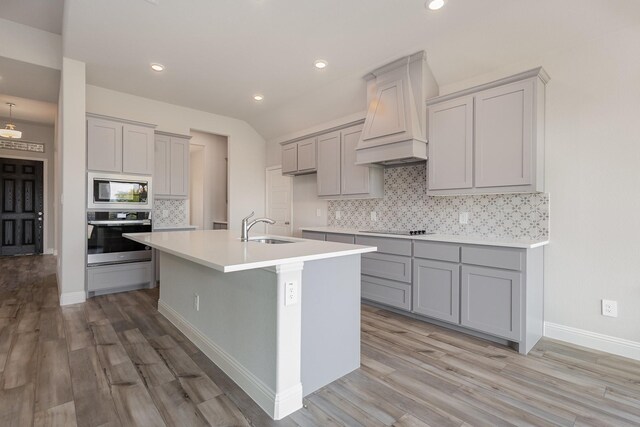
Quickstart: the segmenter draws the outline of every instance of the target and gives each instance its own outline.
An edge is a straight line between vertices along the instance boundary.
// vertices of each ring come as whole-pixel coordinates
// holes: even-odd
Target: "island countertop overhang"
[[[226,273],[262,268],[274,267],[279,265],[366,253],[377,251],[376,247],[310,240],[290,237],[272,236],[253,236],[257,237],[268,237],[290,241],[294,243],[276,244],[268,244],[251,241],[244,242],[234,233],[227,230],[199,230],[195,231],[182,231],[142,233],[127,233],[122,235],[139,243],[213,269]]]

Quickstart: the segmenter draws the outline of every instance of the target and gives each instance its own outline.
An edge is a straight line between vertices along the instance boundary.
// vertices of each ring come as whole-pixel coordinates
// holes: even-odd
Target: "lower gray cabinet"
[[[152,262],[142,262],[138,263],[129,263],[113,265],[87,267],[87,290],[96,294],[100,294],[134,289],[150,285],[152,281]]]
[[[379,253],[376,252],[363,254],[361,258],[361,268],[362,274],[374,276],[409,283],[412,281],[412,270],[411,272],[412,259],[409,257]]]
[[[333,242],[352,244],[355,244],[355,235],[341,234],[327,233],[326,236],[326,241]]]
[[[414,259],[413,274],[413,312],[456,324],[460,322],[460,285],[459,281],[460,273],[460,266],[456,263],[419,259]]]
[[[303,231],[302,234],[302,238],[307,239],[325,241],[326,237],[325,233],[312,231]]]
[[[411,290],[412,288],[410,284],[398,282],[377,277],[361,275],[361,297],[368,300],[406,310],[411,310]]]
[[[516,341],[521,339],[521,319],[523,284],[522,273],[514,271],[507,271],[495,268],[463,265],[462,270],[461,299],[461,325],[493,335]]]

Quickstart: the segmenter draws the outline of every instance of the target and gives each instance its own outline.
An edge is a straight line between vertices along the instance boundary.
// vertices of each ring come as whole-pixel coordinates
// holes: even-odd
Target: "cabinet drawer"
[[[307,239],[324,241],[326,240],[325,235],[326,234],[321,232],[307,231],[303,231],[302,234],[302,238]]]
[[[343,234],[339,234],[327,233],[326,236],[326,241],[342,243],[354,244],[355,242],[355,236],[353,235]]]
[[[95,291],[128,287],[147,284],[151,282],[152,278],[152,262],[144,262],[142,263],[133,263],[105,266],[89,267],[87,270],[87,285],[88,291]]]
[[[404,282],[411,283],[412,277],[412,265],[411,258],[402,256],[374,253],[367,253],[362,255],[361,260],[361,268],[362,274],[385,278]]]
[[[520,271],[524,269],[525,251],[519,249],[495,247],[462,246],[462,263],[467,264],[471,264]]]
[[[370,276],[361,275],[361,298],[406,310],[411,310],[411,285],[407,284]]]
[[[398,255],[411,256],[412,251],[411,248],[411,240],[375,237],[358,235],[356,238],[356,244],[370,246],[377,246],[377,252]]]
[[[458,263],[460,260],[460,246],[455,244],[441,243],[417,241],[414,241],[414,257],[438,260]]]

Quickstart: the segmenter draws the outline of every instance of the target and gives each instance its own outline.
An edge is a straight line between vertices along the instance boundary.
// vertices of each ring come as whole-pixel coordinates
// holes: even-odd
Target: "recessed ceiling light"
[[[152,63],[151,66],[152,70],[159,72],[164,71],[165,67],[161,64],[157,63]]]
[[[253,96],[253,99],[256,101],[261,101],[265,98],[262,95],[258,94],[257,94]]]
[[[315,61],[314,62],[314,66],[318,69],[322,69],[326,68],[328,64],[327,61],[319,59]]]
[[[444,0],[427,0],[426,5],[430,10],[437,10],[443,7],[445,2]]]

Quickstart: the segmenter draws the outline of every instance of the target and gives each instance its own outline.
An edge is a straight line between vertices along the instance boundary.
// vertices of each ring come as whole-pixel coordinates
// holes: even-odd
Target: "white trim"
[[[211,360],[219,367],[239,386],[272,418],[279,419],[299,409],[302,398],[302,387],[300,383],[295,386],[276,394],[273,390],[253,374],[234,358],[213,342],[181,315],[161,300],[158,300],[158,312],[165,317],[202,351]]]
[[[73,304],[82,303],[86,301],[86,291],[77,291],[73,292],[62,293],[60,296],[60,306],[64,306]]]
[[[544,323],[544,336],[601,351],[637,360],[640,360],[640,342],[632,341],[567,326],[546,322]]]
[[[48,247],[48,240],[47,236],[49,227],[48,196],[48,159],[44,158],[20,156],[18,155],[6,155],[2,154],[0,157],[13,159],[35,161],[43,162],[43,218],[45,219],[43,222],[43,253],[49,253],[46,251],[54,249],[52,247]],[[39,154],[46,154],[44,153],[36,153]],[[55,224],[52,224],[55,229]],[[55,236],[55,231],[54,232],[54,238]]]

